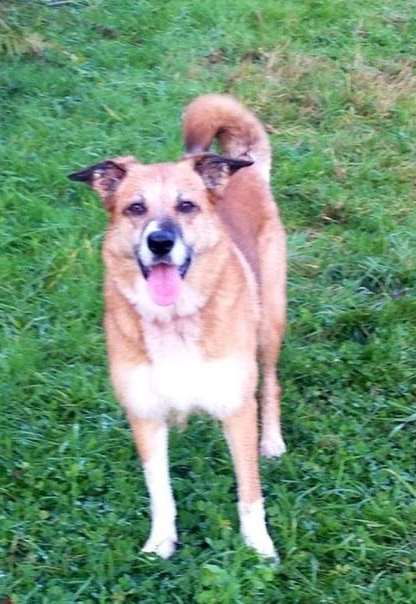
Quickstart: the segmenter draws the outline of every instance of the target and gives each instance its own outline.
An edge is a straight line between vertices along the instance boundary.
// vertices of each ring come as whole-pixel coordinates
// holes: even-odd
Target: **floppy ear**
[[[240,169],[251,165],[255,162],[252,160],[225,157],[211,153],[207,153],[190,158],[193,162],[193,166],[195,170],[202,178],[208,190],[217,194],[221,194],[229,180],[230,176]]]
[[[72,173],[67,177],[72,180],[86,183],[99,194],[102,199],[106,209],[110,210],[112,207],[112,196],[125,176],[130,165],[138,162],[133,156],[127,156],[103,161],[78,172]]]

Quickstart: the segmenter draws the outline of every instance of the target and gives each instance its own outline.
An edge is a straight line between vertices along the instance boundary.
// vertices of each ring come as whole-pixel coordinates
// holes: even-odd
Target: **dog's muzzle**
[[[192,260],[192,250],[184,241],[180,226],[170,220],[160,221],[152,221],[144,228],[139,245],[135,249],[136,257],[143,275],[147,282],[149,292],[154,302],[161,305],[173,304],[177,298],[181,289],[181,282],[185,277]]]
[[[190,265],[192,257],[192,250],[184,241],[181,229],[177,224],[170,220],[166,220],[161,222],[155,221],[151,221],[145,228],[142,234],[139,244],[135,249],[136,258],[145,278],[147,279],[151,268],[160,264],[172,265],[177,268],[182,278],[184,278]]]

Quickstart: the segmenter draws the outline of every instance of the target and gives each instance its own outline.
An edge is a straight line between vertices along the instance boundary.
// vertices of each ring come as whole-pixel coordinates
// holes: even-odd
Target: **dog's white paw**
[[[163,539],[157,539],[150,537],[145,544],[142,549],[142,553],[151,553],[155,554],[164,559],[167,559],[175,552],[177,543],[176,537],[174,538],[168,536]]]
[[[260,451],[263,456],[267,458],[272,458],[279,457],[286,452],[286,446],[280,434],[275,434],[262,437],[260,444]]]
[[[279,563],[279,557],[272,541],[267,531],[260,531],[260,533],[256,535],[243,535],[244,540],[247,545],[252,548],[260,555],[263,557],[272,559],[274,562]]]
[[[268,533],[265,521],[265,515],[262,499],[249,504],[239,502],[239,511],[241,532],[244,540],[247,545],[252,548],[260,555],[264,557],[273,559],[277,563],[279,558],[272,541]]]

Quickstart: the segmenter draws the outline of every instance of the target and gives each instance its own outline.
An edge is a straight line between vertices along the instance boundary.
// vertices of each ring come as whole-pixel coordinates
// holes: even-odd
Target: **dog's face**
[[[251,161],[225,158],[212,154],[204,154],[172,163],[143,165],[132,157],[109,160],[70,175],[71,179],[86,182],[99,193],[110,215],[109,244],[113,256],[131,259],[146,280],[151,297],[156,304],[166,306],[174,303],[178,297],[182,280],[186,278],[188,270],[197,257],[216,245],[220,236],[215,206],[215,201],[221,194],[231,174],[240,168],[251,165]]]

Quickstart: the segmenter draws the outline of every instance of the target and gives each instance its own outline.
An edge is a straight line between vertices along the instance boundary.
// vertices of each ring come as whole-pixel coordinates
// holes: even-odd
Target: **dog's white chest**
[[[178,324],[150,325],[145,329],[145,338],[151,361],[129,370],[127,374],[129,410],[140,416],[150,418],[165,418],[172,412],[187,414],[193,411],[204,411],[218,418],[225,417],[237,409],[242,403],[247,377],[247,366],[243,359],[236,356],[226,356],[213,360],[205,359],[198,343],[199,332],[198,325],[187,319]]]

